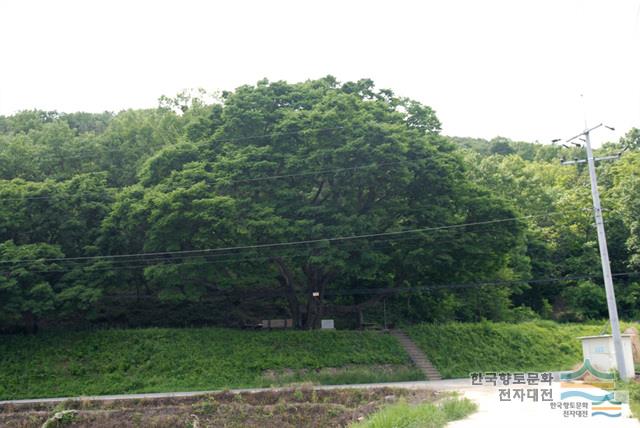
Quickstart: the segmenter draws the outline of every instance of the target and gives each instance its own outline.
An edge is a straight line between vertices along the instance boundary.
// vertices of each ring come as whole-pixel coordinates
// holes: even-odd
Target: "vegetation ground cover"
[[[585,324],[561,324],[545,321],[514,324],[485,322],[474,323],[420,324],[407,329],[408,334],[427,355],[445,378],[467,377],[472,372],[497,371],[553,371],[570,369],[582,360],[582,349],[578,336],[599,334],[605,326],[604,322]]]
[[[416,380],[424,379],[423,374],[411,365],[408,357],[394,337],[376,332],[344,331],[244,331],[216,328],[196,328],[192,329],[150,329],[106,330],[66,333],[46,333],[27,336],[6,334],[0,342],[0,399],[10,399],[67,396],[279,386],[301,383],[326,384],[346,384]],[[407,328],[407,332],[425,352],[444,377],[465,377],[474,371],[538,371],[570,369],[583,358],[578,336],[601,333],[604,323],[580,324],[561,324],[540,321],[515,324],[483,322],[471,323],[422,324]]]
[[[637,378],[634,380],[624,381],[617,379],[615,387],[615,391],[625,391],[628,393],[629,403],[629,407],[633,416],[634,417],[640,419],[640,383]]]
[[[289,382],[346,383],[423,379],[421,373],[409,367],[409,357],[393,337],[375,332],[343,331],[245,331],[215,328],[192,329],[142,329],[40,334],[28,336],[3,336],[0,342],[0,399],[8,399],[149,392],[201,390],[248,387],[265,387]],[[268,369],[279,374],[285,369],[292,370],[289,377],[264,375]],[[367,367],[381,367],[392,367],[386,370],[368,370]],[[351,369],[328,371],[327,368],[345,368]]]
[[[456,420],[462,419],[472,413],[477,409],[477,405],[467,399],[450,398],[438,404],[428,403],[410,404],[403,400],[395,404],[383,408],[377,412],[369,416],[366,420],[353,424],[351,428],[386,428],[413,427],[440,428],[445,426],[449,422]]]
[[[226,392],[193,397],[133,400],[91,401],[68,401],[61,403],[8,405],[0,406],[0,427],[41,427],[43,423],[59,412],[71,410],[66,417],[70,425],[77,427],[115,427],[120,428],[153,426],[158,428],[179,426],[188,427],[208,427],[212,426],[239,427],[345,427],[388,404],[400,400],[413,403],[429,402],[439,397],[436,392],[385,388],[362,390],[358,389],[318,390],[310,388],[298,388],[288,390],[238,394]]]

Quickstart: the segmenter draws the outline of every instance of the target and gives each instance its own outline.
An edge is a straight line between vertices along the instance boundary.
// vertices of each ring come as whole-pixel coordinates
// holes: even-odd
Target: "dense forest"
[[[432,108],[375,86],[369,79],[343,83],[330,76],[297,84],[263,81],[209,97],[195,92],[160,98],[159,108],[96,114],[26,110],[0,120],[0,332],[31,331],[44,328],[86,328],[94,326],[213,325],[242,326],[269,318],[292,318],[298,328],[317,328],[321,318],[335,318],[344,326],[356,326],[367,320],[395,322],[553,319],[570,322],[607,316],[587,172],[583,166],[561,166],[560,158],[585,158],[583,148],[519,142],[500,137],[490,140],[441,136],[440,123]],[[619,141],[604,144],[597,153],[622,155],[618,161],[600,163],[598,169],[620,317],[637,320],[640,310],[640,130],[632,129]]]

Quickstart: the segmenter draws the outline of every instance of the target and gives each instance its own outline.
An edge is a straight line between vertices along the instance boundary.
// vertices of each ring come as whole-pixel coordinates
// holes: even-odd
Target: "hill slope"
[[[409,358],[393,337],[373,332],[337,331],[242,331],[214,328],[194,329],[157,329],[111,330],[28,336],[3,336],[0,342],[0,399],[148,392],[199,390],[265,386],[294,381],[311,381],[319,383],[347,383],[421,379],[421,372],[409,366]],[[381,373],[368,373],[371,366],[386,369]],[[272,373],[268,376],[264,374],[268,370]]]

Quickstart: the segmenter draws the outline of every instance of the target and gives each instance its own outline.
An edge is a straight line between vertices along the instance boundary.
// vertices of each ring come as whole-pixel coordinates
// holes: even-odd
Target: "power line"
[[[154,266],[158,264],[179,264],[174,262],[191,259],[204,258],[205,262],[200,261],[193,264],[206,263],[211,259],[233,262],[248,260],[266,260],[276,257],[291,257],[291,252],[279,254],[269,254],[268,256],[252,257],[248,259],[242,258],[243,253],[235,251],[226,251],[213,254],[187,254],[168,257],[164,256],[138,257],[134,259],[126,259],[108,260],[111,266],[100,270],[114,270]],[[424,235],[403,236],[391,236],[380,238],[370,242],[371,247],[377,247],[383,244],[390,245],[411,240],[425,239],[428,237]],[[77,268],[85,268],[93,270],[97,270],[90,265],[84,264],[80,266],[76,260],[62,260],[55,263],[67,263],[72,264],[64,270],[52,270],[30,271],[33,272],[69,272]],[[327,247],[311,247],[298,255],[308,257],[319,255],[312,252],[327,249]],[[431,245],[439,245],[445,243],[457,242],[455,238],[444,241],[437,239],[428,243]],[[353,241],[335,241],[334,245],[353,243]],[[352,248],[338,248],[343,251],[352,251]],[[557,215],[562,213],[548,213],[547,216]],[[141,262],[141,264],[127,265],[133,262]],[[443,231],[448,229],[438,229],[433,232]],[[483,233],[488,231],[484,230],[477,233]],[[232,256],[241,256],[239,259]],[[486,226],[491,224],[485,224],[479,226]],[[92,262],[89,259],[87,263]]]
[[[6,260],[0,261],[0,264],[14,263],[31,263],[82,260],[119,259],[126,258],[160,256],[171,255],[198,254],[200,255],[227,251],[253,249],[274,248],[317,243],[328,243],[359,239],[389,236],[397,236],[406,234],[427,232],[448,229],[453,229],[479,225],[494,224],[528,219],[562,214],[564,211],[553,213],[547,213],[524,216],[456,224],[395,231],[333,237],[283,242],[259,244],[212,248],[193,250],[170,251],[109,255],[87,256],[71,257],[49,258],[18,260]]]
[[[368,294],[391,294],[404,292],[421,291],[426,291],[434,289],[449,289],[468,288],[488,286],[505,286],[525,284],[534,284],[583,280],[587,279],[602,278],[598,275],[583,275],[579,276],[555,277],[535,279],[527,279],[507,280],[480,282],[453,284],[439,284],[423,286],[409,287],[400,287],[396,288],[392,287],[369,289],[360,289],[344,290],[325,293],[325,296],[367,295]],[[640,272],[620,272],[612,275],[617,277],[626,276],[635,276],[640,275]]]
[[[408,164],[406,165],[416,164],[422,161],[430,159],[430,157],[419,157],[414,159],[401,160],[392,162],[375,163],[358,165],[350,167],[346,167],[309,171],[305,171],[244,179],[232,180],[218,179],[205,183],[208,185],[213,185],[217,184],[229,186],[235,184],[250,183],[264,181],[327,174],[333,174],[350,171],[355,171],[365,169]],[[111,188],[107,188],[104,193],[100,195],[96,195],[96,192],[79,192],[71,193],[63,192],[56,194],[37,196],[12,197],[0,198],[0,202],[5,201],[46,200],[53,199],[63,199],[81,195],[90,195],[100,196],[99,200],[104,196],[115,197],[114,191],[118,191],[122,189]],[[190,187],[179,187],[171,190],[173,191],[184,190],[188,190]]]
[[[412,164],[429,158],[423,157],[421,158],[392,162],[388,162],[373,164],[368,164],[351,167],[346,167],[342,168],[321,170],[310,172],[305,172],[289,174],[278,175],[248,179],[237,180],[233,180],[227,183],[231,184],[267,180],[297,177],[311,175],[318,175],[328,173],[332,173],[379,167],[403,164]]]
[[[234,262],[248,260],[265,260],[277,257],[292,257],[290,252],[279,254],[271,254],[267,256],[252,257],[248,258],[226,257],[227,256],[243,256],[243,253],[233,252],[230,251],[213,254],[192,254],[173,256],[170,259],[163,256],[157,256],[146,258],[107,260],[111,267],[107,267],[103,270],[116,270],[123,268],[148,267],[162,264],[167,265],[173,264],[177,265],[179,261],[200,258],[204,258],[205,263],[209,263],[211,258],[215,260]],[[401,241],[421,239],[426,238],[423,236],[400,237],[389,237],[373,241],[370,245],[375,246],[382,244],[387,244],[387,245]],[[85,268],[93,270],[102,270],[93,268],[94,265],[82,264],[67,265],[68,269],[62,270],[48,270],[30,271],[39,273],[48,272],[69,272],[76,268]],[[294,256],[301,256],[308,257],[316,255],[311,253],[314,251],[327,249],[322,247],[316,247],[312,248],[308,248],[304,253],[300,253]],[[62,260],[57,263],[78,263],[74,260],[68,261]],[[126,265],[133,262],[146,262],[141,264],[131,265]],[[339,241],[334,244],[350,243],[350,241]],[[349,248],[342,248],[340,250],[349,251]],[[203,262],[201,261],[193,264],[199,264]],[[120,264],[125,266],[118,266]],[[155,262],[159,263],[153,264]]]
[[[212,144],[257,139],[276,136],[298,135],[301,134],[326,131],[344,129],[344,126],[338,126],[334,127],[315,128],[296,131],[276,132],[266,134],[215,140],[210,141],[206,144]],[[289,174],[278,176],[259,177],[254,179],[238,180],[224,183],[229,184],[245,182],[253,182],[257,181],[275,179],[334,172],[360,169],[361,168],[369,168],[373,166],[382,166],[382,164],[376,165],[368,165],[337,169],[333,170],[327,170],[309,173]],[[58,197],[61,195],[49,195],[45,196],[19,197],[0,198],[0,201],[40,200],[45,200]],[[91,192],[76,192],[73,196],[80,194],[95,194]],[[73,156],[64,156],[65,160],[77,158]],[[189,152],[193,149],[187,150],[175,150]],[[164,146],[160,149],[168,148],[172,146]],[[95,171],[92,173],[98,173],[104,171]],[[216,180],[223,183],[225,180]],[[114,150],[116,153],[118,150]]]
[[[11,201],[34,200],[45,200],[57,198],[62,195],[49,195],[47,196],[37,196],[29,197],[31,196],[22,197],[0,198],[0,201]],[[67,195],[70,197],[80,195],[94,195],[97,193],[91,192],[78,192],[71,194],[65,192],[62,196]],[[114,194],[109,196],[115,196]],[[102,196],[104,195],[99,195]]]
[[[187,255],[172,257],[168,259],[160,257],[150,258],[144,258],[132,260],[125,259],[119,260],[109,260],[110,266],[96,267],[93,265],[67,265],[59,269],[56,268],[43,270],[30,270],[31,273],[58,273],[71,272],[78,268],[90,271],[125,270],[161,266],[174,266],[197,265],[221,263],[241,263],[249,261],[261,261],[270,260],[277,257],[286,259],[293,258],[318,256],[321,254],[313,254],[314,251],[328,249],[321,247],[313,247],[302,252],[292,253],[290,252],[278,254],[271,254],[263,256],[241,257],[232,257],[235,256],[243,256],[243,254],[231,252],[210,255]],[[377,247],[384,245],[389,246],[398,242],[420,239],[424,239],[425,235],[424,236],[388,237],[376,240],[370,243],[371,247]],[[350,243],[352,241],[340,241],[335,244]],[[431,244],[443,244],[445,242],[440,241],[436,241]],[[340,250],[347,251],[351,251],[351,248],[340,248]],[[199,258],[201,260],[194,260],[191,264],[187,261]],[[447,240],[446,242],[454,242],[454,240]],[[137,264],[128,264],[136,261]],[[409,249],[419,248],[414,246]],[[10,273],[5,270],[5,274]]]
[[[474,222],[452,225],[431,227],[398,231],[334,237],[274,243],[259,244],[239,246],[212,248],[197,250],[190,250],[138,253],[115,255],[87,256],[74,257],[48,258],[7,261],[0,261],[3,264],[8,263],[57,261],[80,260],[112,259],[138,257],[161,256],[179,254],[194,254],[238,250],[268,248],[317,243],[343,241],[355,239],[360,239],[384,236],[390,236],[439,230],[486,224],[491,224],[505,222],[550,215],[554,213],[546,213],[544,214]]]
[[[335,127],[312,128],[303,129],[295,131],[286,131],[274,132],[242,137],[221,138],[211,140],[204,142],[187,142],[194,145],[197,150],[197,144],[208,144],[229,143],[257,139],[279,136],[301,135],[301,134],[334,130],[345,129],[345,126],[333,126]],[[92,158],[85,155],[72,155],[70,156],[61,154],[51,153],[51,155],[63,156],[65,160],[70,159],[80,159],[84,158],[93,161],[97,160],[97,158]],[[103,145],[101,147],[103,151],[117,153],[121,152],[121,149],[110,148]],[[152,150],[161,150],[172,146],[169,144],[159,147],[153,147]],[[180,149],[174,150],[180,152],[190,152],[194,149]],[[42,157],[37,155],[33,157],[42,159]]]
[[[78,267],[86,269],[88,272],[99,271],[131,270],[150,267],[167,266],[197,266],[221,263],[226,263],[230,264],[254,261],[263,261],[271,259],[275,257],[288,258],[286,259],[308,257],[310,254],[292,254],[290,255],[276,255],[236,258],[220,259],[208,260],[206,259],[193,261],[193,257],[184,262],[178,263],[174,263],[172,259],[161,263],[144,263],[120,266],[108,266],[95,268],[91,266],[66,266],[68,269],[38,270],[31,270],[32,273],[62,273],[71,272]]]
[[[246,179],[232,180],[228,180],[220,179],[212,181],[206,184],[217,184],[230,185],[253,182],[282,179],[325,174],[335,174],[335,173],[388,166],[404,164],[413,164],[430,158],[427,157],[391,162],[378,163],[359,165],[351,167],[346,167],[313,171],[286,174],[267,176]],[[43,200],[57,198],[61,196],[69,195],[69,197],[81,194],[88,194],[93,195],[96,193],[90,192],[79,192],[67,195],[66,192],[61,195],[36,196],[30,197],[28,196],[22,197],[0,198],[0,201]],[[188,190],[188,187],[180,187],[172,190]]]
[[[442,284],[436,284],[423,286],[407,287],[400,287],[396,288],[392,287],[363,289],[342,290],[333,292],[329,291],[324,293],[323,297],[336,297],[358,295],[375,295],[386,294],[409,293],[434,290],[449,289],[455,290],[458,289],[479,288],[487,286],[506,286],[566,282],[583,280],[600,278],[602,276],[596,275],[583,275],[579,276],[553,277],[534,279],[484,281],[481,282]],[[640,272],[619,272],[611,275],[615,277],[633,277],[640,276]],[[145,298],[150,298],[154,296],[147,295],[137,296],[112,294],[108,296],[114,298],[122,297]]]

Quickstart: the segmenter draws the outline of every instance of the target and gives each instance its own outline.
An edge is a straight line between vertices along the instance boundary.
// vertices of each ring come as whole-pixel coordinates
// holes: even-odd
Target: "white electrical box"
[[[603,372],[608,372],[612,370],[617,370],[617,364],[614,344],[612,335],[601,335],[597,336],[589,336],[579,337],[582,343],[583,353],[583,358],[590,360],[592,366],[596,369]],[[635,372],[632,349],[631,338],[631,334],[622,334],[622,346],[627,378],[634,378]]]

